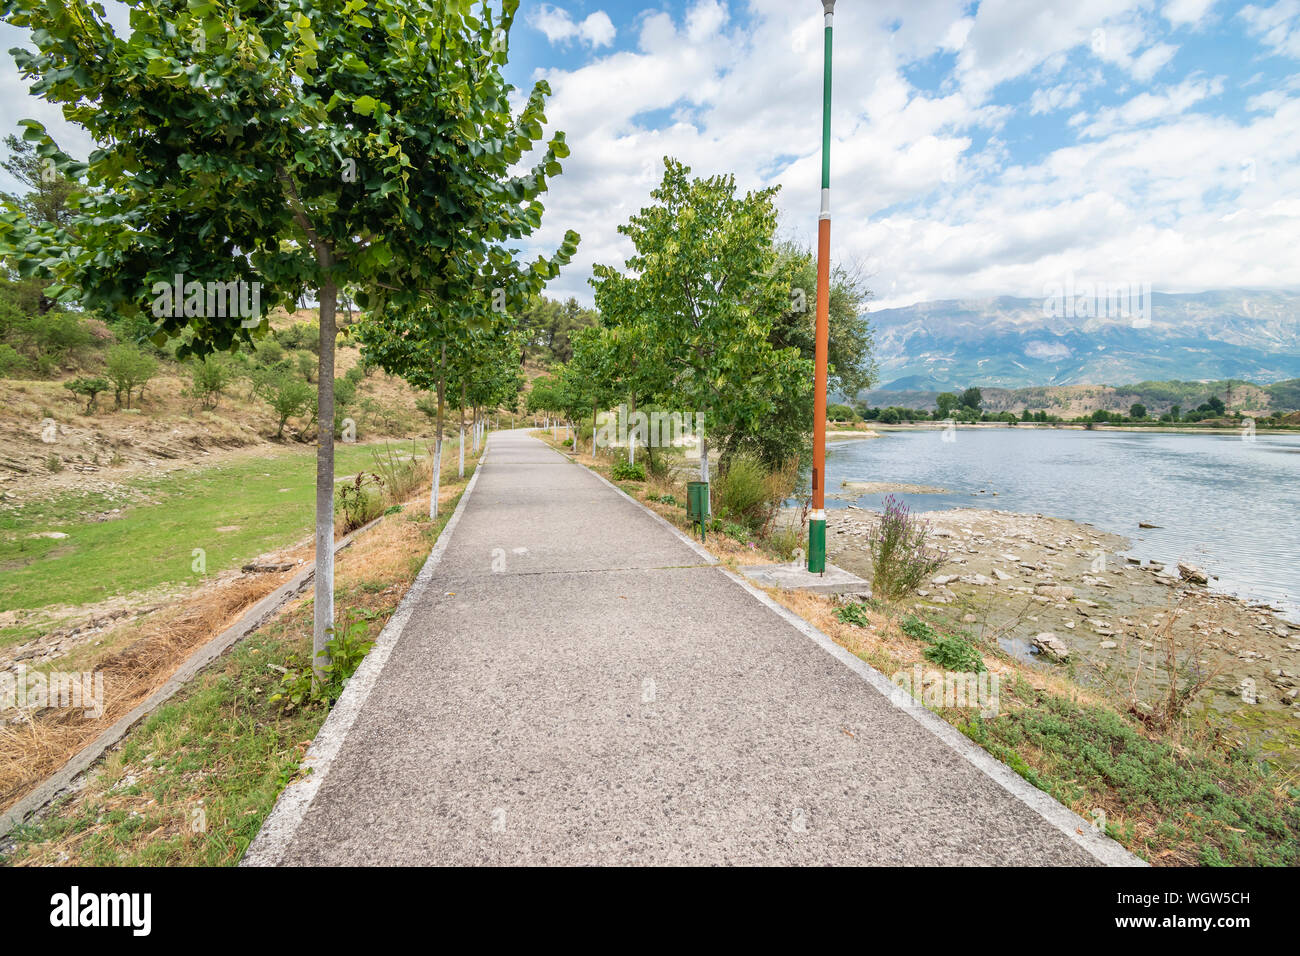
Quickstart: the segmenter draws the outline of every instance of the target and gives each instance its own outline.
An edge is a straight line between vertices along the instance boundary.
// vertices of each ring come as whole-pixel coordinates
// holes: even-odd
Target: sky
[[[937,299],[1011,295],[1037,297],[1063,282],[1148,283],[1158,292],[1192,292],[1220,288],[1300,288],[1300,0],[1236,4],[1221,0],[839,0],[835,18],[831,164],[832,249],[835,259],[862,272],[878,309]],[[591,264],[621,264],[632,248],[616,227],[647,203],[667,155],[683,161],[699,176],[733,172],[741,190],[777,185],[782,235],[812,246],[817,226],[821,127],[822,21],[820,0],[664,0],[658,4],[589,0],[549,3],[523,1],[512,33],[507,74],[522,101],[537,80],[549,82],[548,128],[565,131],[572,153],[545,197],[545,224],[524,252],[553,251],[568,227],[583,235],[579,253],[547,293],[591,303]],[[40,118],[70,152],[87,152],[91,145],[48,105],[28,96],[9,56],[0,71],[0,128],[7,132],[23,117]],[[23,41],[21,32],[0,24],[3,50]]]

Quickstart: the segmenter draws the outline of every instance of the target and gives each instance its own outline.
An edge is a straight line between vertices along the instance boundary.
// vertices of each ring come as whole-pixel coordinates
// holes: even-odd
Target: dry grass
[[[7,721],[0,725],[0,807],[9,807],[166,682],[192,652],[233,624],[243,612],[290,578],[297,568],[286,572],[238,576],[222,586],[202,592],[177,607],[161,611],[119,630],[105,639],[110,648],[80,663],[83,670],[103,675],[103,715],[88,719],[80,708],[50,708],[20,714],[21,722]],[[135,634],[135,639],[120,647],[122,634]]]

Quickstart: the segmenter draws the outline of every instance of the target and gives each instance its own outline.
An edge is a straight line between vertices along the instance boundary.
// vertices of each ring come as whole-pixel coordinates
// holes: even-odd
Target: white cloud
[[[1162,10],[1163,16],[1174,26],[1199,24],[1214,5],[1217,0],[1168,0]]]
[[[1280,0],[1269,7],[1248,5],[1239,12],[1239,16],[1247,23],[1249,31],[1256,36],[1276,54],[1300,59],[1300,0]]]
[[[616,31],[611,19],[603,10],[594,12],[581,21],[575,21],[565,9],[548,4],[543,4],[528,16],[528,22],[546,35],[551,43],[566,43],[576,38],[581,40],[593,48],[612,45]]]
[[[1224,88],[1224,77],[1210,78],[1190,78],[1175,86],[1168,88],[1161,93],[1141,93],[1120,106],[1100,110],[1093,122],[1083,128],[1084,135],[1095,138],[1106,136],[1118,130],[1144,124],[1155,120],[1166,119],[1184,112],[1202,100],[1220,95]]]

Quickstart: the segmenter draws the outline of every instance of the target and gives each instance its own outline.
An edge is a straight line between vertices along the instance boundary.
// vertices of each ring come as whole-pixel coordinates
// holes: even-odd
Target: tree
[[[233,379],[234,375],[228,358],[224,354],[217,353],[193,358],[191,372],[191,394],[199,400],[202,408],[207,409],[215,408],[220,398]]]
[[[769,340],[774,318],[789,306],[789,282],[778,274],[773,238],[775,229],[774,188],[737,196],[732,175],[691,180],[688,167],[668,157],[662,182],[651,194],[653,201],[618,229],[632,240],[636,253],[625,261],[626,273],[602,264],[593,268],[596,305],[609,326],[636,344],[636,373],[659,404],[704,415],[705,439],[701,443],[700,479],[709,480],[709,439],[759,435],[765,416],[784,397],[811,389],[811,366],[795,348],[774,348]]]
[[[309,384],[296,375],[283,370],[271,370],[259,374],[255,387],[255,393],[268,404],[279,420],[275,440],[282,440],[283,430],[289,419],[304,414],[310,410],[312,403],[313,391]]]
[[[156,374],[158,365],[157,361],[134,346],[125,344],[112,347],[106,355],[106,374],[113,384],[115,392],[115,403],[121,408],[123,394],[125,394],[125,406],[130,409],[133,392],[138,389],[143,393],[144,386]]]
[[[69,179],[86,181],[77,216],[70,227],[33,223],[15,207],[0,217],[0,254],[19,257],[26,274],[39,272],[53,280],[47,294],[93,307],[133,313],[181,274],[184,290],[232,282],[261,293],[256,316],[205,307],[185,291],[185,307],[153,310],[158,339],[186,333],[178,355],[226,350],[266,333],[265,311],[311,294],[320,305],[319,335],[314,666],[322,677],[333,623],[333,393],[337,303],[341,289],[357,289],[356,304],[378,316],[453,297],[445,273],[512,258],[501,244],[536,229],[542,211],[536,200],[567,151],[561,133],[552,138],[530,169],[511,171],[541,141],[546,84],[538,83],[517,117],[511,112],[510,87],[502,77],[517,0],[503,0],[499,16],[486,1],[474,13],[466,0],[390,0],[369,6],[360,0],[319,4],[239,4],[137,0],[131,5],[131,37],[118,38],[95,2],[7,0],[5,19],[30,31],[37,51],[17,50],[15,60],[36,91],[102,144],[81,164],[57,149],[36,121],[24,120],[27,139]],[[532,267],[548,277],[555,262],[540,260]],[[569,255],[577,238],[566,234],[562,250]]]
[[[88,398],[85,414],[90,415],[96,410],[96,399],[98,394],[107,390],[110,386],[109,381],[101,377],[79,377],[64,383],[63,387],[75,394],[84,396]]]
[[[1180,420],[1181,412],[1181,407],[1177,403],[1171,406],[1169,413],[1171,422],[1177,422]]]
[[[979,387],[971,386],[964,390],[959,399],[959,404],[964,407],[978,412],[981,408],[982,404],[982,393]]]
[[[1130,412],[1130,418],[1137,420],[1141,420],[1147,418],[1147,408],[1141,403],[1135,403],[1131,405]]]
[[[958,405],[962,404],[960,398],[957,394],[950,392],[944,392],[938,394],[936,398],[938,418],[945,419],[952,417],[953,411]]]

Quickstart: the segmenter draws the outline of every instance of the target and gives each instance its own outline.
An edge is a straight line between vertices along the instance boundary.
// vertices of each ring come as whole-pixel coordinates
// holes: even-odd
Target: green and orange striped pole
[[[832,29],[835,0],[822,0],[824,12],[824,63],[822,161],[818,242],[815,345],[815,375],[812,486],[812,510],[809,529],[808,571],[814,573],[824,573],[826,562],[825,475],[828,351],[830,243],[830,211],[829,207],[832,67]]]

